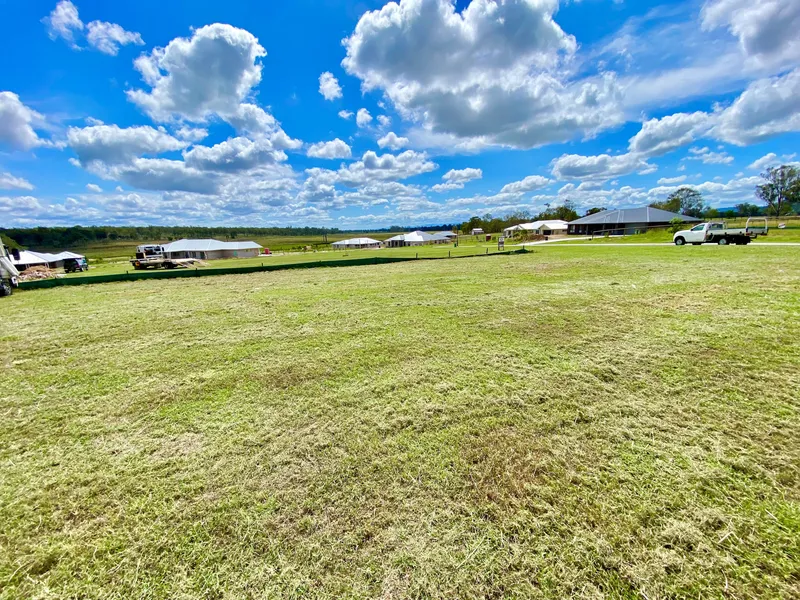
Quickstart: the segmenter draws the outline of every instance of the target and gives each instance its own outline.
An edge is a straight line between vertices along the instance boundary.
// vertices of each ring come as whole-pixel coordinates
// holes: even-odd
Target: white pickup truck
[[[673,235],[673,242],[679,246],[687,244],[699,245],[705,243],[715,243],[721,245],[733,244],[745,245],[760,235],[767,235],[768,231],[767,219],[763,218],[763,226],[750,224],[754,218],[748,218],[744,228],[728,228],[724,222],[711,222],[698,224],[690,229],[679,231]]]

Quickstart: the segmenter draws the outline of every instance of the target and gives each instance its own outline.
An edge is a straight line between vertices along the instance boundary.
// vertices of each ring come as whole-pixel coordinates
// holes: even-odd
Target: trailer
[[[166,257],[163,246],[157,245],[143,245],[137,247],[136,256],[130,262],[135,270],[186,268],[201,261],[193,258],[177,259]]]
[[[724,222],[713,222],[701,223],[687,230],[678,231],[673,237],[674,244],[680,246],[687,244],[698,245],[706,243],[714,243],[720,245],[734,244],[739,245],[745,245],[760,235],[766,236],[768,232],[767,218],[757,218],[750,217],[747,221],[744,228],[728,228]],[[763,219],[763,226],[759,225]]]
[[[10,258],[12,254],[15,259],[19,260],[19,250],[14,250],[10,253],[0,239],[0,297],[9,296],[13,293],[13,289],[18,287],[18,282],[19,272]]]

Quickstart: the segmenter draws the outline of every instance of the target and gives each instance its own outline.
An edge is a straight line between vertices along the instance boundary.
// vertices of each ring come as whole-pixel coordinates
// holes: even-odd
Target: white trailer
[[[11,295],[14,288],[18,287],[18,281],[19,273],[15,266],[11,260],[9,252],[0,240],[0,297]],[[13,251],[15,258],[19,257],[18,251]]]
[[[733,244],[740,245],[745,245],[760,235],[767,235],[768,231],[767,218],[751,218],[747,220],[745,228],[728,228],[724,222],[713,222],[701,223],[687,230],[678,231],[673,237],[673,242],[679,246],[687,244],[699,245],[706,243],[713,243],[721,245]],[[763,226],[754,224],[755,221],[763,220]]]

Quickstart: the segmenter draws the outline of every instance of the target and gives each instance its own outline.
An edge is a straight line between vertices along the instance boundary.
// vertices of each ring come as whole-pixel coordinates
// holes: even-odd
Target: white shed
[[[332,246],[335,250],[350,249],[373,249],[381,247],[381,242],[372,238],[364,237],[359,238],[354,238],[338,241],[333,243]]]
[[[232,258],[251,258],[259,256],[263,246],[251,241],[237,242],[224,242],[212,239],[201,239],[195,240],[183,239],[163,246],[164,257],[180,259],[184,258],[211,259]]]

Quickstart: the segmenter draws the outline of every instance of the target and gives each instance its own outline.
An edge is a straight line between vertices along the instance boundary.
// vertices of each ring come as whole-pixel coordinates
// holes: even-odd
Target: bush
[[[676,217],[671,220],[670,223],[671,227],[670,228],[670,232],[674,234],[681,230],[684,226],[684,222],[680,218]]]

